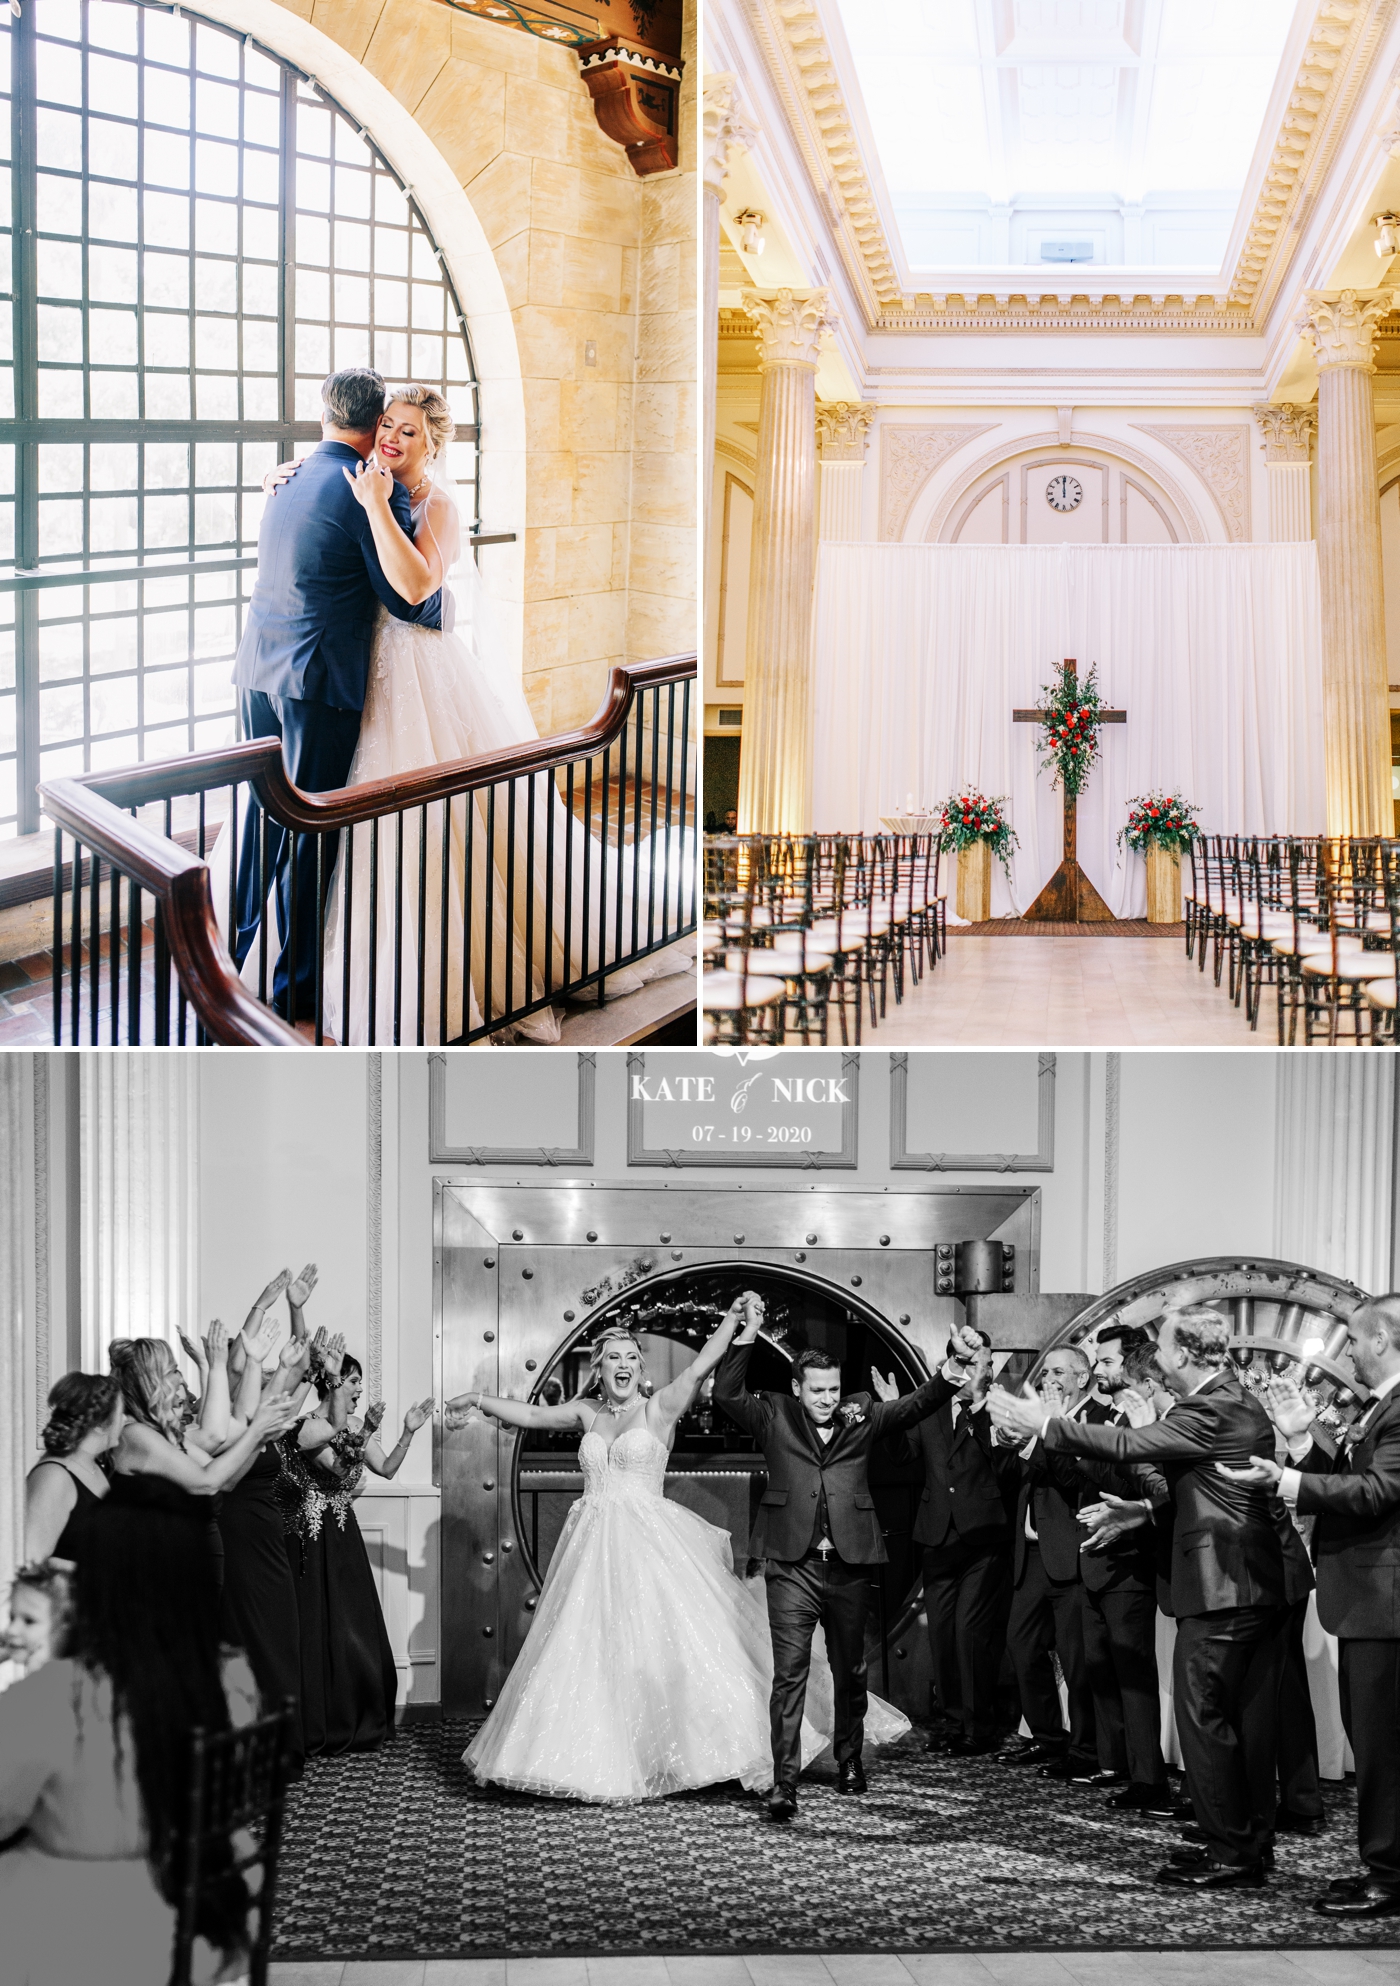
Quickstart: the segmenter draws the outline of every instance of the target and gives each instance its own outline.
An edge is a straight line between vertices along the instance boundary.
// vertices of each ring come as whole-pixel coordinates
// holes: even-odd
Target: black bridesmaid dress
[[[224,1553],[221,1631],[228,1642],[244,1648],[266,1706],[270,1711],[288,1697],[300,1700],[302,1692],[300,1629],[296,1588],[285,1547],[283,1509],[277,1493],[282,1468],[276,1443],[265,1446],[241,1481],[220,1499],[218,1522]],[[301,1777],[306,1750],[300,1707],[289,1734],[289,1778]]]
[[[56,1467],[62,1469],[74,1486],[76,1493],[76,1501],[52,1550],[51,1557],[76,1563],[82,1534],[88,1513],[99,1505],[102,1500],[68,1465],[60,1456],[50,1456],[37,1465],[31,1476],[41,1467]]]
[[[338,1484],[295,1449],[295,1432],[283,1438],[287,1473],[296,1490],[288,1497],[287,1559],[294,1575],[300,1626],[301,1700],[307,1753],[331,1754],[375,1747],[393,1732],[398,1679],[372,1570],[351,1501],[363,1471],[358,1452],[361,1438],[347,1431],[332,1444],[342,1467],[351,1471]]]

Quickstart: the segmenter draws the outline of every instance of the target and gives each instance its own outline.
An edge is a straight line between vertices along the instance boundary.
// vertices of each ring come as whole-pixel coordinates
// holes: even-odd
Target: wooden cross
[[[1077,862],[1077,798],[1066,790],[1063,794],[1063,838],[1061,863],[1030,907],[1023,914],[1024,921],[1071,922],[1117,921]],[[1043,724],[1047,714],[1039,709],[1017,709],[1013,711],[1013,722]],[[1126,723],[1126,710],[1101,708],[1097,715],[1099,723]],[[1063,666],[1072,678],[1077,678],[1077,661],[1067,657]]]

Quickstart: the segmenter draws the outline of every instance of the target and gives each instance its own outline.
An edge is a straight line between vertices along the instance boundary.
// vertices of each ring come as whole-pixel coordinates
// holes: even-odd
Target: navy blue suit
[[[342,474],[361,460],[353,447],[324,440],[267,502],[260,533],[258,574],[233,672],[245,738],[280,737],[288,776],[306,792],[329,792],[345,786],[354,755],[366,693],[376,598],[396,619],[435,628],[441,624],[441,593],[413,607],[395,594],[380,568],[368,516]],[[266,877],[258,860],[264,824],[261,806],[250,794],[244,822],[237,881],[237,924],[231,950],[240,966],[254,943],[263,913],[268,879],[276,875],[280,951],[273,979],[273,999],[285,1011],[288,1003],[286,943],[289,928],[290,886],[286,830],[268,820]],[[296,1011],[299,1018],[313,1013],[317,950],[317,835],[303,835],[297,849]],[[390,508],[406,535],[411,529],[407,492],[395,483]],[[326,836],[323,879],[328,883],[335,847]]]

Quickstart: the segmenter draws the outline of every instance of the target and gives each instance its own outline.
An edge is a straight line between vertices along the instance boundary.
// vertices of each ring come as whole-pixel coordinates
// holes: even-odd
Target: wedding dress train
[[[640,1424],[608,1444],[595,1431],[585,1434],[578,1450],[585,1490],[565,1521],[525,1643],[490,1714],[463,1757],[478,1780],[534,1793],[605,1803],[638,1801],[736,1779],[757,1790],[772,1782],[768,1703],[773,1665],[764,1588],[734,1575],[729,1535],[663,1495],[669,1450]],[[817,1634],[802,1730],[803,1766],[829,1746],[833,1724],[834,1684]],[[887,1744],[911,1729],[901,1713],[871,1694],[866,1719],[867,1740]]]

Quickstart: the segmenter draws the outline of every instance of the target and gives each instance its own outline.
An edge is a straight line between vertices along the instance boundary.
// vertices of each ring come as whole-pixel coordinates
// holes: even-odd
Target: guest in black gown
[[[102,1463],[120,1440],[125,1412],[120,1386],[114,1376],[70,1373],[57,1382],[48,1395],[49,1416],[41,1435],[46,1457],[30,1471],[26,1482],[25,1559],[32,1564],[55,1556],[71,1563],[75,1558],[82,1515],[106,1496],[110,1483]]]
[[[288,1517],[287,1555],[295,1574],[301,1638],[301,1692],[307,1751],[333,1753],[374,1747],[393,1732],[398,1679],[372,1570],[352,1505],[368,1471],[387,1478],[397,1474],[416,1431],[432,1414],[431,1398],[408,1409],[399,1442],[386,1454],[376,1437],[384,1406],[372,1406],[360,1426],[350,1420],[364,1384],[357,1360],[331,1355],[316,1378],[323,1409],[283,1439],[284,1495]]]

